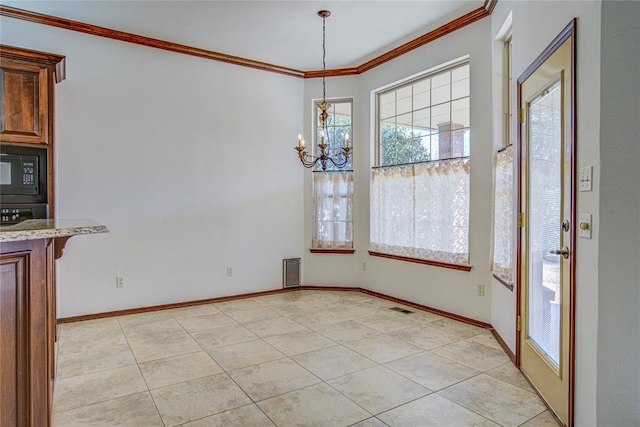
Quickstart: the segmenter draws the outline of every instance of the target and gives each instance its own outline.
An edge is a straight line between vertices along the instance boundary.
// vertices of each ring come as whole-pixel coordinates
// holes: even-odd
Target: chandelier
[[[326,171],[329,162],[339,169],[343,168],[347,165],[351,149],[349,146],[349,137],[348,132],[345,136],[344,143],[339,152],[335,157],[330,156],[331,148],[331,142],[325,126],[328,115],[327,110],[332,106],[326,102],[326,86],[325,82],[326,72],[326,49],[325,44],[326,38],[325,21],[332,13],[327,10],[319,10],[318,15],[323,19],[323,39],[322,43],[323,55],[323,68],[322,79],[323,93],[322,102],[317,107],[320,111],[319,117],[320,125],[320,131],[317,156],[307,153],[305,146],[305,142],[301,134],[298,134],[298,145],[294,147],[303,166],[307,168],[311,168],[319,162],[323,171]]]

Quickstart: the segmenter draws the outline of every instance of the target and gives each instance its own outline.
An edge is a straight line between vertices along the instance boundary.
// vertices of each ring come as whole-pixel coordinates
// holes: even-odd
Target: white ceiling
[[[2,4],[132,33],[305,71],[322,69],[322,20],[316,14],[318,10],[327,9],[333,13],[327,20],[327,69],[354,67],[483,5],[484,0],[370,1],[246,1],[240,0],[224,1],[10,1],[1,0]]]

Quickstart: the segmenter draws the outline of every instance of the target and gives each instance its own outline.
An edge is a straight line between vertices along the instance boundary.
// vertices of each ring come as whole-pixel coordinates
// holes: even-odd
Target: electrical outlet
[[[233,276],[233,268],[231,267],[227,267],[226,270],[226,275],[229,277]]]
[[[123,276],[117,276],[116,279],[116,286],[117,288],[121,288],[125,287],[125,277]]]
[[[480,283],[478,283],[477,286],[477,296],[484,296],[484,284]]]
[[[367,262],[363,262],[362,265],[362,269],[363,271],[367,271],[368,264]]]
[[[579,178],[579,191],[583,192],[588,191],[592,191],[592,180],[593,166],[588,166],[580,169]]]

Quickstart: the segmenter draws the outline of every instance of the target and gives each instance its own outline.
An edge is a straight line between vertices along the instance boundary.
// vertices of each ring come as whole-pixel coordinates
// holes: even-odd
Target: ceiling
[[[322,19],[316,15],[318,10],[327,9],[333,14],[326,20],[327,34],[327,69],[355,67],[483,5],[484,0],[368,1],[246,1],[242,0],[222,1],[13,1],[0,0],[5,5],[177,43],[305,71],[322,69]]]

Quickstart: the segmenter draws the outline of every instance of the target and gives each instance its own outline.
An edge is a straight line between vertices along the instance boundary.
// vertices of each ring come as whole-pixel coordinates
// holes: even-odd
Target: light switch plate
[[[588,191],[592,191],[592,182],[593,166],[588,166],[580,169],[579,180],[579,190],[582,192]]]
[[[578,233],[579,237],[588,239],[592,239],[592,214],[580,214],[578,224]]]

